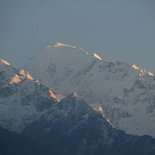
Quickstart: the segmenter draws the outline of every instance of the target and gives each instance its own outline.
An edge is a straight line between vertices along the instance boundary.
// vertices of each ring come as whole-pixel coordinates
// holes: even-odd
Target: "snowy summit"
[[[67,44],[66,44],[59,42],[54,42],[50,44],[46,47],[49,48],[53,47],[58,48],[75,48],[77,47]]]
[[[61,91],[64,95],[69,94],[73,92],[78,92],[79,96],[84,96],[89,103],[93,104],[95,108],[98,104],[98,107],[102,106],[104,110],[103,112],[106,118],[112,122],[115,127],[123,130],[130,134],[141,135],[150,135],[155,137],[155,103],[155,93],[155,78],[154,74],[138,67],[134,64],[132,65],[119,61],[114,62],[102,61],[104,59],[96,53],[90,55],[87,51],[77,47],[75,48],[68,44],[56,43],[42,52],[37,55],[27,62],[26,68],[36,77],[38,77],[46,86],[54,88]]]

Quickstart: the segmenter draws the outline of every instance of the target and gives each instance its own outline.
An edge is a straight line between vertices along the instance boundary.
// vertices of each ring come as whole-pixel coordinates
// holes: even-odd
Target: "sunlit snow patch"
[[[96,53],[93,54],[93,55],[96,60],[100,60],[101,62],[102,58]]]
[[[34,80],[30,73],[24,70],[25,69],[20,69],[19,73],[20,75],[21,76],[22,76],[27,79],[32,80]]]
[[[56,48],[60,48],[67,47],[76,48],[76,47],[68,44],[64,44],[59,42],[56,42],[56,44],[54,44],[55,49]]]
[[[135,70],[139,70],[139,68],[140,67],[136,66],[136,64],[132,64],[131,67],[131,68]]]
[[[12,65],[7,61],[3,59],[0,59],[0,64],[2,64],[10,66]]]
[[[145,70],[146,69],[141,69],[140,72],[139,76],[145,76],[146,75],[150,76],[154,76],[154,74]]]
[[[21,80],[17,74],[15,74],[11,79],[10,84],[16,84],[20,82],[21,82]]]

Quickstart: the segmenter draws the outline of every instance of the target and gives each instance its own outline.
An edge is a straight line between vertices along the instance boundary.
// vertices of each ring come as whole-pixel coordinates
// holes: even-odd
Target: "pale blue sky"
[[[81,47],[91,51],[94,50],[104,56],[105,59],[110,60],[119,60],[130,63],[136,63],[139,67],[147,69],[155,72],[155,5],[155,0],[0,0],[0,57],[7,59],[16,66],[23,65],[28,58],[39,52],[51,42],[54,41],[59,41]]]

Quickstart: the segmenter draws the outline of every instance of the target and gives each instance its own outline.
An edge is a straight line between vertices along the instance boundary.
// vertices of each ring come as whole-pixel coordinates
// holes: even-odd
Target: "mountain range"
[[[101,111],[104,116],[114,127],[122,130],[129,134],[138,135],[149,135],[155,138],[155,75],[152,73],[144,69],[140,69],[139,67],[134,64],[129,64],[119,61],[112,62],[106,61],[103,57],[99,55],[95,52],[89,52],[81,48],[76,47],[68,44],[64,44],[59,42],[56,42],[49,45],[41,52],[29,59],[25,65],[25,67],[34,77],[39,79],[43,84],[50,88],[54,88],[57,92],[61,92],[65,96],[73,92],[78,92],[79,95],[84,97],[85,100],[95,109]]]
[[[56,96],[52,90],[45,86],[36,79],[27,71],[23,69],[15,69],[10,63],[5,60],[1,60],[0,63],[0,138],[0,154],[7,155],[17,154],[28,155],[49,155],[53,154],[58,155],[120,155],[127,155],[131,154],[136,155],[154,155],[155,151],[155,139],[149,136],[139,136],[129,135],[122,131],[114,128],[104,117],[102,114],[94,110],[84,99],[76,93],[72,93],[60,100]]]

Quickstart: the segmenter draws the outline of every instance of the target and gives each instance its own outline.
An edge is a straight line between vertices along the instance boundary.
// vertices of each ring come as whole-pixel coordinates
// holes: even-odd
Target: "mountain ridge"
[[[0,125],[3,127],[16,132],[22,132],[22,131],[26,124],[28,124],[33,121],[37,119],[41,114],[45,112],[48,107],[52,106],[51,102],[53,102],[53,104],[58,101],[58,100],[51,90],[34,79],[28,72],[23,69],[17,69],[9,65],[1,66],[0,67],[0,86],[1,84],[0,91]]]
[[[40,79],[43,83],[49,87],[53,87],[60,91],[65,95],[69,94],[72,92],[78,92],[80,96],[84,96],[86,100],[94,106],[102,104],[104,111],[104,116],[108,119],[113,123],[115,127],[123,130],[131,134],[140,135],[144,135],[146,134],[155,137],[155,124],[155,116],[155,94],[154,96],[155,88],[155,75],[152,73],[143,69],[141,69],[134,64],[130,65],[126,63],[120,61],[110,62],[102,58],[102,60],[96,59],[93,55],[88,52],[82,53],[86,50],[81,51],[80,48],[75,47],[75,48],[70,47],[64,48],[55,48],[52,44],[49,48],[45,49],[46,55],[44,51],[37,55],[30,61],[27,62],[28,65],[26,67],[32,74]]]
[[[31,76],[26,76],[28,72],[22,69],[23,74],[19,74],[21,70],[9,66],[9,68],[4,68],[0,66],[0,81],[1,83],[5,82],[0,89],[0,145],[2,148],[0,154],[7,155],[16,154],[43,155],[41,154],[49,155],[53,154],[62,155],[86,155],[90,154],[95,155],[126,155],[130,154],[143,155],[154,155],[155,151],[155,140],[149,136],[138,136],[128,135],[123,131],[113,128],[103,116],[102,114],[96,111],[90,106],[86,102],[83,97],[79,96],[75,91],[59,101],[50,89],[42,84]],[[16,73],[21,81],[14,83],[9,83]]]

